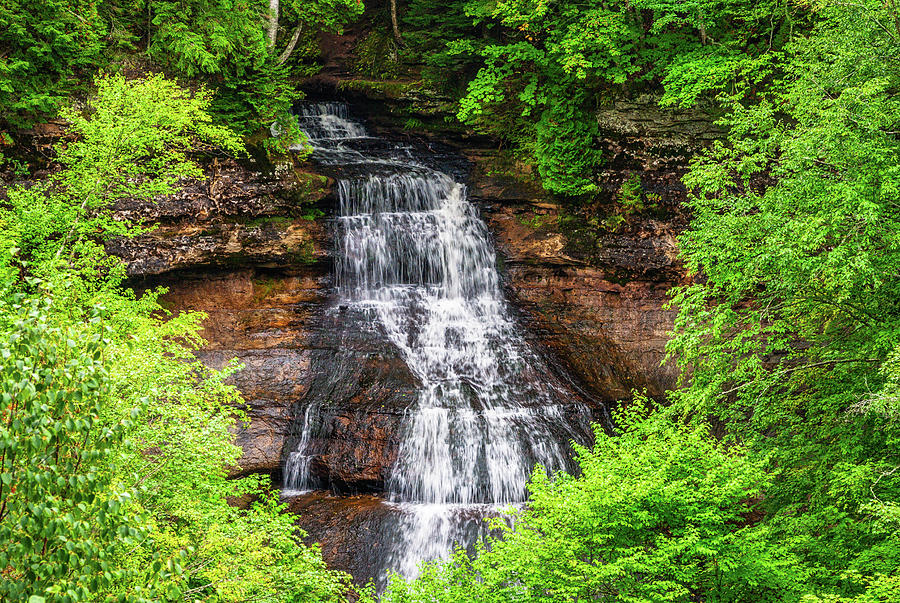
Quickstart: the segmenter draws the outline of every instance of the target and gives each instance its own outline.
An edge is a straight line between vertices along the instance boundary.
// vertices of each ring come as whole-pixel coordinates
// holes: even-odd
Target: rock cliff
[[[270,166],[263,162],[226,160],[209,164],[207,181],[188,183],[179,194],[156,203],[123,203],[117,209],[119,216],[160,226],[137,239],[114,241],[108,248],[127,262],[133,285],[139,290],[162,285],[169,289],[163,300],[172,311],[193,310],[206,311],[204,360],[216,367],[236,356],[246,367],[234,378],[245,396],[251,421],[237,436],[244,451],[239,472],[264,472],[279,476],[295,403],[313,386],[352,403],[320,409],[327,416],[314,472],[332,486],[346,492],[378,492],[395,455],[400,420],[392,405],[415,387],[393,349],[353,358],[354,375],[329,373],[327,360],[355,349],[345,330],[341,338],[334,337],[345,317],[325,313],[331,271],[329,230],[318,214],[331,212],[330,180],[308,164]],[[620,103],[598,114],[607,161],[597,180],[604,193],[596,205],[575,210],[547,196],[519,164],[476,139],[449,139],[470,164],[469,190],[495,237],[508,293],[532,329],[532,337],[574,375],[588,398],[609,402],[628,398],[635,387],[660,398],[675,383],[675,365],[660,365],[674,312],[663,309],[668,288],[685,280],[677,258],[676,236],[686,221],[679,205],[685,194],[680,181],[688,157],[714,135],[704,119],[659,111],[648,103]],[[637,173],[643,195],[653,197],[657,210],[638,213],[609,229],[600,218],[609,213],[623,181]],[[363,109],[384,109],[386,101],[381,99]],[[377,121],[390,123],[384,113]]]
[[[244,453],[233,473],[267,472],[279,483],[287,452],[295,449],[299,410],[315,399],[318,428],[306,448],[314,457],[310,473],[337,496],[316,492],[293,500],[291,509],[311,540],[321,542],[328,562],[364,578],[377,565],[380,552],[365,544],[381,542],[397,518],[386,510],[380,497],[403,435],[405,406],[418,385],[392,344],[375,344],[360,321],[328,296],[332,281],[332,235],[327,217],[335,211],[330,179],[311,164],[287,161],[276,167],[261,161],[212,161],[205,182],[189,182],[179,194],[156,203],[122,203],[117,209],[119,216],[159,226],[136,239],[113,241],[108,250],[124,259],[136,290],[165,286],[164,304],[170,311],[195,310],[207,313],[201,359],[216,368],[235,357],[246,366],[233,379],[244,395],[250,420],[236,435]],[[601,410],[641,389],[660,399],[678,376],[674,364],[660,365],[675,313],[664,308],[668,289],[687,280],[679,261],[676,237],[686,224],[681,179],[689,157],[715,134],[706,121],[631,102],[612,106],[598,115],[606,161],[596,180],[602,193],[589,205],[575,205],[550,198],[529,175],[529,169],[477,138],[450,132],[406,132],[404,139],[417,141],[457,178],[467,178],[470,196],[493,234],[506,291],[530,332],[531,341],[551,359],[550,365],[575,380],[573,389]],[[375,112],[374,127],[388,131],[402,99],[369,99],[356,95],[358,114]],[[625,212],[620,201],[626,185],[639,204]]]
[[[132,287],[139,291],[164,285],[168,290],[161,301],[172,312],[191,310],[207,313],[203,334],[208,343],[198,356],[217,369],[235,357],[246,367],[233,378],[245,397],[250,422],[237,433],[237,443],[245,450],[236,473],[263,472],[278,476],[284,440],[292,421],[292,406],[307,385],[311,339],[310,318],[323,304],[330,270],[327,229],[316,217],[319,204],[327,203],[331,181],[290,162],[275,166],[249,161],[228,160],[207,165],[207,180],[187,182],[178,194],[155,203],[122,202],[116,209],[118,216],[158,227],[136,238],[111,241],[107,250],[125,260]]]

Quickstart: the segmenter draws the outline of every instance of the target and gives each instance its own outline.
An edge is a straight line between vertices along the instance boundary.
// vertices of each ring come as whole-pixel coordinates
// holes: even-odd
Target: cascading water
[[[339,201],[335,257],[336,307],[364,315],[373,329],[397,348],[418,383],[416,395],[404,411],[405,431],[394,463],[385,482],[385,496],[401,515],[383,565],[411,578],[421,561],[447,555],[455,544],[467,545],[482,531],[483,518],[499,509],[524,502],[527,477],[538,463],[550,471],[570,468],[570,440],[585,440],[589,415],[586,405],[575,403],[528,344],[504,300],[489,232],[466,197],[466,188],[446,174],[421,165],[407,148],[393,148],[387,156],[355,149],[352,142],[366,139],[363,127],[349,119],[346,105],[332,103],[304,106],[299,121],[321,162],[352,167],[336,187]],[[295,448],[286,458],[285,490],[310,490],[316,483],[309,470],[316,451],[309,446],[317,428],[318,400],[308,400]]]

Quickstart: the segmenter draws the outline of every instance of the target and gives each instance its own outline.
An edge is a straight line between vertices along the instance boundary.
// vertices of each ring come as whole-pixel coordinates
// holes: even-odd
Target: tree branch
[[[290,41],[285,49],[279,57],[277,61],[278,65],[282,65],[289,59],[297,44],[302,30],[302,22],[295,29]]]
[[[780,377],[799,370],[814,368],[822,366],[852,363],[871,363],[882,362],[882,359],[870,358],[865,359],[848,359],[824,361],[806,364],[781,370],[773,372],[773,376]],[[758,382],[756,379],[742,384],[725,391],[721,392],[721,395],[727,395],[748,387]],[[765,389],[768,389],[773,385],[770,383]]]

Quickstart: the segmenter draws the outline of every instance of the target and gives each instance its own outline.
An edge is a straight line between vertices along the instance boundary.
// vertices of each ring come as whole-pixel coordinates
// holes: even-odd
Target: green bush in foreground
[[[132,234],[139,229],[111,220],[110,209],[124,197],[148,199],[173,192],[179,178],[202,175],[190,155],[214,146],[238,151],[241,147],[231,132],[211,124],[205,94],[190,94],[160,76],[128,81],[121,77],[101,78],[96,99],[84,114],[67,113],[76,139],[61,152],[62,170],[43,186],[10,189],[8,203],[0,209],[0,600],[63,603],[90,601],[341,602],[350,590],[347,576],[327,569],[317,548],[304,546],[292,521],[261,478],[228,479],[228,471],[241,457],[230,432],[242,418],[239,393],[224,381],[238,366],[212,371],[195,358],[202,314],[188,313],[168,318],[153,291],[139,299],[121,284],[125,274],[119,261],[106,255],[101,242],[111,236]],[[259,501],[244,510],[228,505],[228,497],[255,494]]]
[[[752,522],[759,496],[771,479],[763,469],[764,460],[752,460],[738,447],[728,448],[711,436],[707,425],[686,426],[673,423],[667,415],[644,416],[639,403],[618,415],[624,432],[612,437],[597,428],[594,448],[576,448],[580,477],[558,474],[549,478],[540,470],[536,471],[529,486],[532,499],[527,509],[518,513],[513,530],[502,524],[503,538],[489,540],[472,560],[459,550],[449,562],[426,565],[421,576],[410,584],[395,578],[383,599],[386,603],[463,602],[501,603],[599,601],[774,601],[796,599],[798,588],[790,571],[791,559],[768,546],[765,531]]]

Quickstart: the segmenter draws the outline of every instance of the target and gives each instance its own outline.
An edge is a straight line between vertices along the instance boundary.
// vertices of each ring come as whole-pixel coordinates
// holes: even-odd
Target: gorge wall
[[[604,164],[598,175],[599,200],[589,207],[571,208],[552,198],[521,174],[521,168],[493,152],[478,150],[468,152],[476,167],[472,182],[472,196],[479,200],[505,262],[509,293],[530,317],[546,343],[597,396],[609,403],[630,398],[632,390],[645,390],[658,400],[675,385],[679,369],[674,361],[663,364],[666,344],[676,311],[664,309],[669,289],[688,280],[678,258],[677,235],[686,227],[685,190],[681,182],[691,156],[719,135],[709,115],[660,110],[651,96],[620,102],[598,112]],[[603,218],[616,213],[616,200],[627,180],[637,178],[647,208],[614,222]]]
[[[197,355],[211,366],[219,368],[235,357],[246,367],[233,378],[244,396],[250,421],[236,436],[244,452],[238,473],[261,472],[279,476],[282,447],[291,421],[291,404],[303,392],[307,379],[311,334],[308,320],[322,301],[330,268],[327,233],[322,223],[313,218],[312,210],[326,201],[330,188],[328,179],[287,162],[279,166],[248,160],[228,160],[208,165],[206,182],[191,182],[175,196],[155,204],[122,204],[116,209],[119,216],[160,225],[154,231],[134,239],[113,241],[107,249],[127,262],[132,287],[140,291],[162,286],[168,289],[162,303],[174,313],[187,310],[206,312],[203,335],[208,343]]]
[[[368,493],[382,491],[400,441],[402,410],[391,402],[412,394],[416,383],[397,351],[388,346],[355,362],[353,379],[315,369],[316,355],[341,353],[358,348],[359,341],[334,339],[340,318],[322,312],[332,283],[332,235],[327,218],[334,215],[333,181],[312,164],[288,159],[277,165],[252,159],[214,161],[208,165],[208,181],[191,183],[177,195],[158,204],[121,204],[118,215],[161,226],[137,239],[113,242],[108,249],[127,262],[132,286],[139,291],[164,285],[168,290],[162,299],[170,311],[197,310],[207,313],[201,359],[215,368],[236,357],[246,367],[233,378],[246,399],[249,421],[236,436],[244,454],[234,474],[268,473],[279,483],[297,403],[310,387],[334,387],[349,404],[324,408],[330,445],[311,470],[344,496],[336,499],[322,494],[291,503],[301,525],[322,545],[327,560],[359,575],[379,552],[347,539],[348,526],[358,534],[384,530],[384,511]],[[481,138],[456,131],[425,129],[398,134],[403,120],[419,111],[423,121],[434,117],[434,107],[399,96],[344,91],[343,95],[375,131],[414,141],[445,159],[454,154],[460,173],[467,173],[470,199],[478,207],[495,240],[506,294],[530,329],[532,343],[577,380],[575,387],[597,406],[629,398],[633,389],[644,389],[658,398],[675,383],[676,366],[660,364],[674,312],[663,309],[668,288],[686,279],[677,259],[676,234],[685,226],[680,179],[690,155],[715,135],[704,118],[657,111],[651,102],[621,103],[599,114],[607,160],[597,180],[605,193],[597,206],[575,210],[547,196],[519,164]],[[655,209],[631,216],[611,229],[590,218],[608,213],[625,180],[638,173],[642,192],[655,200]]]

